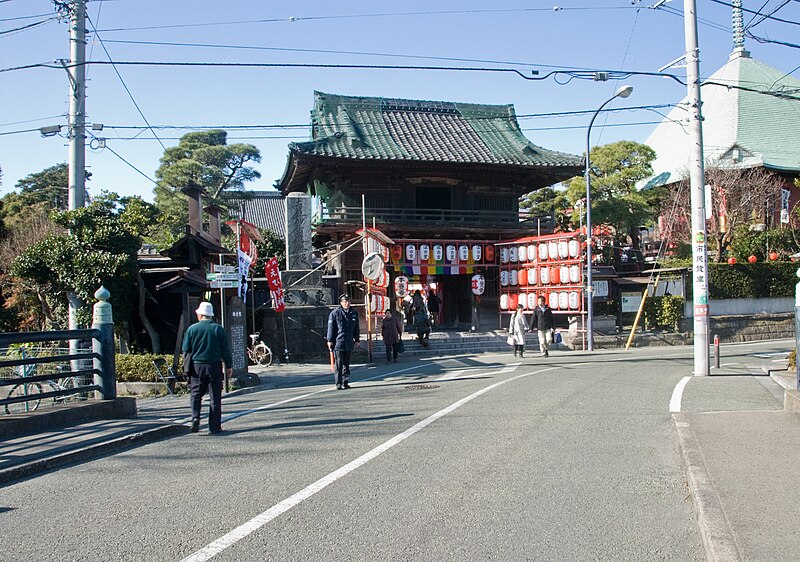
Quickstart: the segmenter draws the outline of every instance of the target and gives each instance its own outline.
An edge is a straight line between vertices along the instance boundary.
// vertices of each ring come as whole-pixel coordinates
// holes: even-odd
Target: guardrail
[[[37,332],[17,332],[0,334],[0,349],[7,349],[6,358],[0,360],[0,371],[4,376],[0,380],[0,411],[7,413],[22,413],[36,409],[42,400],[51,400],[58,402],[69,396],[80,396],[86,398],[93,392],[97,392],[101,400],[112,400],[116,398],[115,350],[113,335],[113,323],[110,304],[106,302],[111,294],[102,286],[94,295],[99,301],[94,306],[94,316],[92,329]],[[74,341],[78,344],[69,346],[69,350],[54,346],[44,346],[34,347],[29,344]],[[80,347],[80,342],[92,342],[91,349]],[[91,369],[86,363],[91,359]],[[68,379],[71,384],[61,384]]]
[[[369,208],[364,211],[368,216],[382,222],[393,224],[436,223],[448,225],[460,225],[475,226],[480,225],[515,226],[521,229],[536,227],[538,223],[543,228],[551,227],[551,217],[531,217],[526,213],[511,211],[469,210],[453,209],[379,208]],[[339,208],[324,208],[316,218],[315,223],[320,224],[339,222],[361,224],[362,220],[362,208],[341,207]]]

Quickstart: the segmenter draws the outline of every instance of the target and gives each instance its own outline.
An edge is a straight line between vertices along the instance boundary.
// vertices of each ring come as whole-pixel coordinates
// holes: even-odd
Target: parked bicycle
[[[250,334],[251,343],[247,350],[248,356],[251,362],[264,366],[268,366],[272,363],[273,355],[271,349],[263,342],[259,342],[259,334]]]
[[[19,383],[11,387],[5,398],[26,397],[28,400],[6,404],[4,409],[6,414],[18,414],[36,411],[43,400],[53,405],[62,404],[74,401],[86,399],[77,388],[74,392],[41,399],[40,395],[44,392],[69,390],[79,386],[73,377],[58,378],[56,372],[53,379],[39,382],[26,382],[23,378],[37,376],[37,364],[30,364],[17,367],[19,375],[23,380]],[[23,349],[22,358],[26,358],[26,353]]]

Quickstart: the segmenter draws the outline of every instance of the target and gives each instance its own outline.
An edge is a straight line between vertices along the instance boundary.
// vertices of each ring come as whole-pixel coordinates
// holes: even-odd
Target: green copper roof
[[[777,170],[800,172],[800,81],[779,70],[752,59],[747,51],[740,48],[733,53],[728,62],[701,85],[701,97],[703,104],[703,141],[706,166],[764,167]],[[685,108],[688,100],[684,99],[651,134],[646,143],[657,152],[657,157],[653,164],[653,175],[647,185],[667,184],[683,179],[688,168],[690,147],[688,113]]]
[[[580,167],[581,160],[579,156],[547,150],[531,143],[521,132],[512,105],[487,105],[365,97],[352,97],[315,92],[315,104],[311,114],[312,140],[308,142],[291,143],[290,151],[301,154],[359,160],[399,160],[429,162],[472,163],[534,167]]]

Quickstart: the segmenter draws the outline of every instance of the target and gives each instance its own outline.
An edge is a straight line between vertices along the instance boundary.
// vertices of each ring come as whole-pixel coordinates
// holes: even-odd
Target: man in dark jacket
[[[540,295],[538,298],[538,305],[534,310],[531,329],[536,329],[538,332],[538,337],[541,356],[545,357],[549,357],[548,344],[552,342],[553,332],[555,325],[552,310],[547,306],[545,297]]]
[[[340,306],[331,312],[328,319],[327,334],[328,348],[334,353],[335,363],[334,377],[337,390],[349,389],[350,363],[352,350],[359,345],[359,322],[357,312],[350,307],[350,298],[348,294],[342,294],[339,298]]]
[[[189,380],[192,411],[191,432],[195,433],[199,431],[202,398],[208,391],[210,396],[209,425],[209,432],[213,434],[221,433],[221,401],[223,382],[223,361],[229,377],[232,373],[232,357],[224,328],[218,324],[213,323],[214,311],[210,302],[202,302],[196,311],[198,322],[190,326],[186,331],[182,346],[183,354],[191,354],[192,367],[189,372]]]

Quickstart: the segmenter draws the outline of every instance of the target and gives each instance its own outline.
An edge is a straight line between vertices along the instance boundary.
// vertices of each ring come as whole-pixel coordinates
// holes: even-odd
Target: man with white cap
[[[340,306],[332,311],[329,316],[327,328],[327,339],[329,350],[334,353],[335,363],[334,377],[337,390],[349,389],[350,361],[352,350],[359,345],[359,322],[357,312],[350,307],[350,297],[346,293],[339,296]]]
[[[232,373],[232,357],[224,327],[213,322],[214,312],[212,304],[208,302],[201,302],[196,311],[198,322],[188,327],[183,341],[182,350],[184,354],[190,354],[192,365],[189,378],[192,412],[191,432],[195,433],[199,431],[202,398],[208,391],[210,396],[209,432],[213,434],[221,433],[221,402],[223,383],[223,361],[229,377]]]

